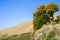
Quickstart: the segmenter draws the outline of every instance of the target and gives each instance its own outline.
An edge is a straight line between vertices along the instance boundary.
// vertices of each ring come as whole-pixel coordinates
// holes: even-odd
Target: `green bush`
[[[46,24],[48,22],[49,24],[51,20],[52,22],[54,18],[53,15],[57,10],[58,12],[58,6],[55,4],[51,3],[51,4],[44,6],[45,5],[41,5],[33,15],[33,20],[34,32],[39,29],[44,25],[42,24]]]

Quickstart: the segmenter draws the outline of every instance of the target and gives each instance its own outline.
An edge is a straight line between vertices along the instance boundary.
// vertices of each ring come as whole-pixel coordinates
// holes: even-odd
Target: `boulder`
[[[60,40],[60,24],[56,24],[54,25],[51,24],[47,25],[43,25],[43,27],[35,32],[34,37],[33,35],[34,39],[35,40]]]

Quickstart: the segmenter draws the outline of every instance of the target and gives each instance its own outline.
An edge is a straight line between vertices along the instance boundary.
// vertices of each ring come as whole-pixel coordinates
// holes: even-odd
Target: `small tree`
[[[53,14],[57,11],[58,11],[58,6],[55,4],[52,3],[47,5],[46,6],[42,5],[36,9],[38,10],[33,14],[33,20],[34,18],[33,22],[34,30],[35,31],[39,29],[44,25],[42,24],[46,24],[46,23],[51,21],[51,18],[53,21],[54,16],[53,18]]]

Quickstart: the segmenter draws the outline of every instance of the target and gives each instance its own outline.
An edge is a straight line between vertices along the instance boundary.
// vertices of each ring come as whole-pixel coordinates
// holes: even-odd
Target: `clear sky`
[[[60,8],[60,0],[0,0],[0,30],[2,30],[16,25],[20,24],[24,22],[32,19],[34,17],[32,16],[34,12],[37,8],[39,6],[43,4],[46,5],[44,4],[48,4],[52,2],[57,4],[58,6],[59,4],[59,10]],[[59,15],[60,11],[56,13],[58,13]]]

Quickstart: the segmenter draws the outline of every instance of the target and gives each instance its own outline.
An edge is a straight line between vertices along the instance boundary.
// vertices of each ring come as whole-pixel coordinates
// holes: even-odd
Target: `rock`
[[[48,25],[43,25],[43,27],[35,32],[34,36],[34,40],[60,40],[60,24],[50,25],[52,24]]]

